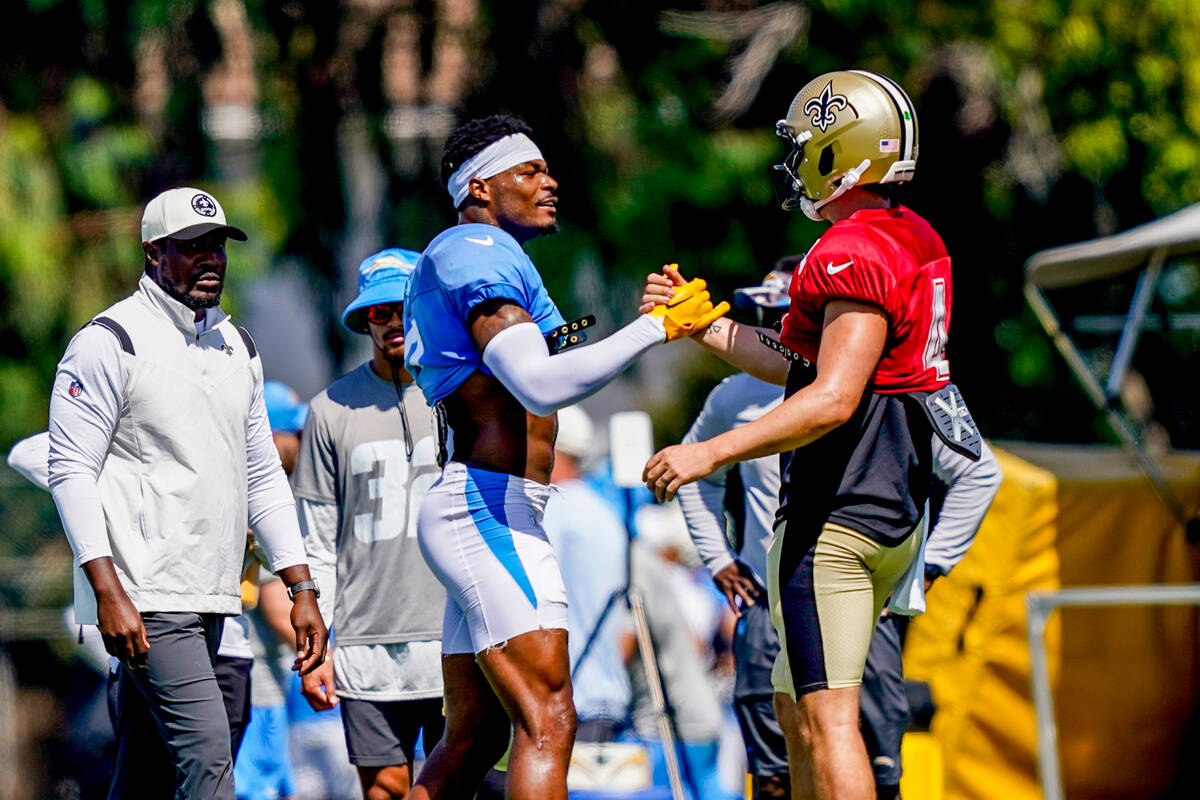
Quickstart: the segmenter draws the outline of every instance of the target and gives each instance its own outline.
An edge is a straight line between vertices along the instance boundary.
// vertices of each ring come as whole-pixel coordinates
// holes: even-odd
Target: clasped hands
[[[679,272],[676,263],[664,266],[663,274],[649,274],[639,311],[662,319],[668,342],[700,333],[730,310],[728,302],[722,302],[714,307],[704,280],[697,278],[687,282]]]
[[[664,266],[662,274],[649,274],[639,311],[662,317],[668,341],[702,333],[713,322],[729,311],[730,307],[727,302],[712,305],[705,281],[701,279],[685,280],[674,263]],[[693,444],[667,447],[653,456],[644,468],[643,479],[660,502],[673,498],[679,487],[711,474],[718,466],[707,441]]]

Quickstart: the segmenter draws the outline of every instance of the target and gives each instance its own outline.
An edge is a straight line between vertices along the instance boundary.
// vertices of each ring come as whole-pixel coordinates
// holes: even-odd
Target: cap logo
[[[397,257],[388,255],[379,258],[362,272],[363,277],[369,276],[378,270],[386,268],[395,269],[402,269],[408,265]]]
[[[834,124],[837,119],[837,112],[848,108],[848,100],[844,95],[832,93],[832,80],[830,80],[818,96],[810,98],[804,105],[803,110],[805,114],[812,114],[811,123],[825,133],[830,125]]]
[[[215,202],[212,198],[205,194],[196,194],[191,201],[191,205],[194,211],[201,216],[212,217],[216,215],[217,211]]]

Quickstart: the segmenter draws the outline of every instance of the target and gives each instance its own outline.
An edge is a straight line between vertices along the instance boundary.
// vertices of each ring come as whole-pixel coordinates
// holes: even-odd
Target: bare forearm
[[[681,486],[704,477],[733,462],[761,457],[804,446],[849,420],[854,414],[869,383],[872,372],[880,357],[887,332],[887,319],[880,310],[845,301],[833,301],[827,306],[816,380],[784,401],[781,405],[759,419],[706,441],[664,448],[647,462],[642,477],[660,501],[670,499]],[[737,341],[749,329],[736,325],[724,347],[727,352],[742,348]]]
[[[302,581],[310,580],[311,576],[307,564],[297,564],[280,570],[276,573],[286,587],[290,587]]]
[[[773,330],[740,324],[727,319],[720,319],[712,324],[701,334],[692,338],[723,360],[761,380],[778,385],[783,385],[787,382],[788,361],[761,343],[756,334],[760,332],[777,340],[777,335]]]
[[[849,397],[837,387],[815,383],[798,392],[761,418],[715,437],[709,443],[718,466],[788,451],[807,445],[844,423],[857,405],[858,398]]]
[[[106,556],[89,560],[81,565],[83,571],[87,577],[98,600],[108,596],[125,596],[125,592],[119,580],[111,557]]]
[[[317,602],[316,592],[305,590],[293,594],[290,622],[295,634],[297,657],[292,667],[303,675],[310,672],[322,663],[325,657],[328,635],[327,627],[321,617]],[[290,588],[303,581],[311,579],[308,567],[304,564],[297,564],[280,570],[276,573],[281,579],[284,585]]]
[[[141,615],[131,601],[120,582],[111,557],[102,557],[86,561],[82,566],[95,593],[97,601],[97,622],[107,653],[119,658],[128,666],[136,668],[145,665],[145,657],[150,645]]]

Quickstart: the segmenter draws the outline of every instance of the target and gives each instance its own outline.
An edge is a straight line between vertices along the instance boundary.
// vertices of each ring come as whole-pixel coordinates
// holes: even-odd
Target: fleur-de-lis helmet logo
[[[831,79],[821,91],[820,95],[810,98],[805,104],[803,110],[805,114],[812,114],[811,123],[825,133],[830,125],[836,122],[837,112],[846,109],[848,105],[848,99],[843,95],[833,93]]]

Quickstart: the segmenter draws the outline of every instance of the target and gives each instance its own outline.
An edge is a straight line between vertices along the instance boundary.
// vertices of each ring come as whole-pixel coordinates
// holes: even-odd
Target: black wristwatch
[[[296,594],[306,591],[312,591],[317,599],[320,597],[320,590],[315,580],[309,579],[298,582],[287,588],[289,597],[294,601]]]

